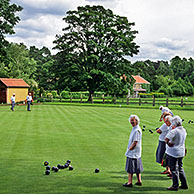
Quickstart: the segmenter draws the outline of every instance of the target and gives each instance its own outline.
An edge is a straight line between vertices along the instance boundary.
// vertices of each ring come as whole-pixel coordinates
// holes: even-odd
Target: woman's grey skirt
[[[156,153],[156,161],[157,163],[161,163],[166,149],[166,145],[165,142],[161,141],[159,141],[159,142]]]
[[[127,156],[126,162],[126,166],[125,168],[126,172],[130,173],[133,174],[131,173],[136,173],[138,174],[142,172],[143,171],[143,167],[141,158],[136,159],[134,158],[128,158]]]

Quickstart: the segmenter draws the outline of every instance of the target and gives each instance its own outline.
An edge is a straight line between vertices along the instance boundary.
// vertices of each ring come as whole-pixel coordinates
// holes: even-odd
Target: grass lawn
[[[8,106],[0,106],[0,194],[25,194],[29,193],[44,194],[67,194],[76,193],[106,194],[110,193],[155,194],[171,193],[173,192],[165,189],[173,182],[167,178],[166,175],[159,175],[163,168],[155,162],[155,153],[158,142],[158,134],[154,131],[153,135],[148,132],[149,129],[154,130],[162,124],[158,122],[160,115],[160,111],[155,109],[131,108],[98,107],[80,106],[48,105],[34,105],[31,112],[27,112],[25,106],[16,106],[15,112],[11,112]],[[125,153],[131,128],[128,122],[128,118],[130,114],[137,114],[141,121],[140,126],[146,125],[146,131],[142,132],[143,149],[142,158],[144,170],[142,175],[143,187],[134,186],[133,188],[123,188],[122,184],[127,181],[127,174],[124,170],[125,166]],[[190,194],[194,193],[194,180],[193,176],[194,170],[194,124],[188,124],[189,119],[194,120],[194,111],[178,110],[173,110],[174,114],[178,114],[185,119],[183,124],[188,133],[186,144],[188,149],[188,155],[183,159],[184,167],[189,187],[189,190],[184,191],[180,190],[177,192]],[[46,159],[52,167],[58,164],[64,164],[69,159],[72,161],[73,171],[65,169],[56,173],[52,172],[49,176],[44,175],[45,169],[43,163]],[[94,173],[95,168],[99,168],[101,173]],[[136,182],[136,176],[132,182]]]

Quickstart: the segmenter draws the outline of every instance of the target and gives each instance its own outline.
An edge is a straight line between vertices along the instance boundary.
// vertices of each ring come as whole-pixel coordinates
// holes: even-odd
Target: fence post
[[[116,95],[114,95],[114,104],[116,104]]]
[[[181,95],[181,107],[183,107],[183,97]]]
[[[166,99],[166,107],[168,107],[168,96]]]
[[[139,106],[141,106],[141,98],[139,96]]]
[[[103,101],[103,104],[105,104],[105,98],[103,93],[102,97]]]
[[[80,103],[82,103],[82,94],[80,94]]]
[[[93,100],[93,95],[91,93],[91,99],[92,105],[94,103]]]
[[[60,103],[62,100],[62,96],[58,97],[60,98]]]
[[[127,105],[129,105],[129,95],[127,98]]]
[[[70,101],[72,104],[72,94],[70,94]]]
[[[155,106],[155,96],[153,94],[153,106]]]

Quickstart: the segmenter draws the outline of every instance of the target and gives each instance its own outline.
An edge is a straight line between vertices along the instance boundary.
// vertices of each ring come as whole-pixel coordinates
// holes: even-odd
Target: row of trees
[[[89,91],[90,97],[96,91],[101,91],[105,93],[120,95],[127,94],[127,90],[133,86],[134,80],[130,75],[139,74],[151,83],[151,91],[156,91],[163,92],[169,96],[176,95],[193,95],[194,77],[194,62],[192,58],[188,59],[175,57],[169,61],[163,61],[153,62],[149,60],[145,61],[139,61],[132,63],[124,58],[127,56],[132,56],[138,53],[139,46],[134,41],[137,31],[131,30],[135,23],[130,23],[127,18],[116,15],[109,9],[105,9],[101,6],[92,6],[78,7],[77,10],[67,12],[67,16],[63,18],[67,25],[63,30],[63,35],[56,35],[55,45],[54,49],[58,50],[57,55],[52,55],[49,49],[43,46],[41,49],[32,46],[28,49],[23,43],[19,44],[15,43],[8,43],[5,39],[5,34],[13,34],[13,28],[19,21],[19,17],[14,15],[18,11],[22,11],[21,7],[14,4],[10,4],[9,0],[0,1],[0,11],[1,15],[0,20],[0,77],[22,78],[31,85],[34,90],[39,87],[48,90],[56,90],[60,91],[64,90],[73,91]],[[124,73],[128,79],[119,79]],[[5,32],[4,28],[8,29]]]
[[[164,92],[166,95],[171,96],[182,96],[193,95],[194,93],[194,60],[191,58],[187,59],[185,58],[181,58],[177,56],[168,61],[161,61],[153,62],[149,60],[143,61],[139,61],[132,64],[132,66],[134,70],[134,74],[140,73],[142,77],[143,77],[151,83],[150,85],[151,91]]]

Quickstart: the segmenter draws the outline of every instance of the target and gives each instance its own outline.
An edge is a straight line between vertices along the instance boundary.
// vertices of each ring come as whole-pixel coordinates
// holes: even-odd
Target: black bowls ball
[[[55,172],[58,172],[59,169],[56,167],[54,169]]]
[[[46,166],[50,163],[47,161],[45,161],[44,164]]]
[[[69,170],[73,170],[73,166],[69,166]]]
[[[96,168],[95,171],[95,173],[99,173],[100,172],[99,168]]]
[[[65,165],[61,165],[61,169],[64,169],[65,167]]]
[[[69,167],[69,163],[66,163],[64,166],[64,168],[68,168]]]
[[[46,170],[50,170],[50,166],[46,166]]]
[[[45,175],[49,175],[50,174],[50,170],[46,170],[45,173]]]
[[[62,169],[62,165],[60,164],[57,165],[58,169]]]
[[[70,160],[66,160],[68,161],[66,162],[70,164],[72,162]]]

